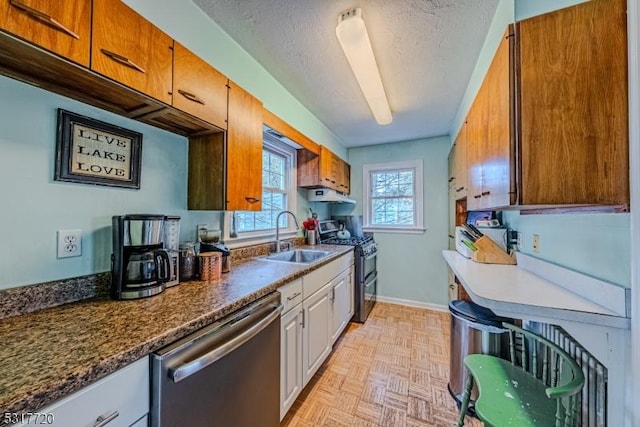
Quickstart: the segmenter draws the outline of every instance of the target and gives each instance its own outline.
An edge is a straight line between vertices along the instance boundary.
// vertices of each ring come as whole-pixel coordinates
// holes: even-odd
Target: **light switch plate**
[[[78,228],[73,230],[58,230],[57,235],[57,258],[65,258],[81,256],[82,252],[82,231]]]

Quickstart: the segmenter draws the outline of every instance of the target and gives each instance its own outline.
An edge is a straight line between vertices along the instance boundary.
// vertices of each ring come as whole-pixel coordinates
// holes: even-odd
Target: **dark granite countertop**
[[[331,250],[333,255],[309,265],[262,261],[255,258],[233,267],[230,273],[224,274],[220,280],[211,282],[190,281],[168,289],[154,297],[128,301],[116,301],[104,298],[99,298],[77,302],[0,320],[0,413],[35,411],[125,366],[274,291],[280,286],[304,275],[353,250],[351,246],[316,245],[313,249]]]

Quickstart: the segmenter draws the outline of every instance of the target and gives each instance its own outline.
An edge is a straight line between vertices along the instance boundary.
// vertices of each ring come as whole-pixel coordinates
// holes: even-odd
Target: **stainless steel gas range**
[[[361,223],[361,217],[353,216],[335,216],[330,220],[321,221],[319,224],[320,242],[326,244],[349,245],[354,247],[355,287],[355,311],[352,321],[364,323],[376,302],[377,292],[377,270],[376,266],[377,246],[371,234],[362,232]],[[338,232],[341,228],[341,224],[350,234],[349,238],[338,238]]]

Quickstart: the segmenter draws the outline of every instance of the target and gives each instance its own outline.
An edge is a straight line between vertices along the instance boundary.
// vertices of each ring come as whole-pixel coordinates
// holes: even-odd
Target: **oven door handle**
[[[279,304],[263,318],[240,334],[234,337],[201,356],[176,368],[170,368],[168,374],[170,379],[176,383],[194,374],[222,358],[248,341],[264,329],[276,319],[280,317],[280,314],[283,309],[283,305]]]
[[[377,251],[376,251],[371,254],[364,257],[364,261],[369,260],[376,257],[377,255]]]
[[[377,281],[377,272],[375,272],[372,276],[371,274],[371,278],[367,279],[365,277],[365,281],[364,288],[368,288],[373,283]]]

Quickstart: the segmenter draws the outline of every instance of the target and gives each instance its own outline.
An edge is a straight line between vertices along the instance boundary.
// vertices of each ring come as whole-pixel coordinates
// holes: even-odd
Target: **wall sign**
[[[59,109],[56,153],[55,180],[100,185],[124,187],[140,189],[140,177],[142,134],[83,116]]]

